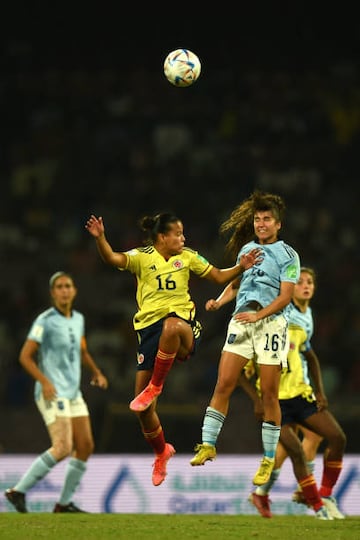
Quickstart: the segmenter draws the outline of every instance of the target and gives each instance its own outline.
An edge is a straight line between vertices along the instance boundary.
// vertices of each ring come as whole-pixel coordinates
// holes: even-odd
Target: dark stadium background
[[[184,220],[187,243],[218,265],[227,264],[218,228],[231,209],[255,188],[281,193],[288,204],[283,237],[299,251],[303,264],[314,267],[319,279],[313,306],[316,327],[313,345],[321,360],[330,406],[348,434],[348,452],[360,452],[359,422],[360,358],[360,315],[358,195],[360,114],[359,21],[347,2],[335,7],[299,2],[285,3],[252,2],[250,6],[223,4],[215,8],[177,4],[124,6],[117,2],[76,5],[66,2],[49,4],[16,2],[3,7],[0,37],[1,48],[0,245],[0,311],[0,451],[7,453],[38,453],[48,446],[48,437],[32,401],[32,382],[17,364],[18,352],[35,315],[48,306],[47,277],[59,268],[72,272],[80,289],[76,307],[86,314],[89,347],[112,383],[106,394],[90,387],[85,376],[83,388],[92,412],[97,452],[148,452],[134,416],[127,409],[132,397],[136,343],[131,324],[135,305],[133,279],[103,265],[84,226],[89,213],[102,214],[112,246],[120,251],[140,243],[136,222],[142,215],[172,208]],[[164,427],[179,452],[190,452],[199,439],[203,413],[214,386],[218,358],[231,308],[215,314],[204,313],[204,301],[219,292],[215,287],[194,279],[192,290],[204,328],[203,346],[190,365],[175,365],[160,402]],[[260,435],[247,398],[239,391],[232,398],[231,409],[218,447],[221,452],[260,452]],[[203,69],[199,80],[192,88],[176,89],[165,80],[161,66],[168,51],[184,46],[199,54]]]

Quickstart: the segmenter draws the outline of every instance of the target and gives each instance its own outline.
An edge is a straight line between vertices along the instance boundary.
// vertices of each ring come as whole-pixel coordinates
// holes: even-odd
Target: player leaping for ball
[[[174,447],[165,441],[165,436],[156,409],[156,401],[162,390],[165,379],[175,359],[186,360],[193,355],[201,336],[201,325],[196,319],[195,305],[189,294],[189,286],[190,272],[219,284],[227,283],[261,260],[261,251],[258,246],[244,252],[234,267],[223,269],[216,268],[195,251],[184,246],[185,240],[182,221],[171,213],[162,213],[154,216],[141,218],[140,227],[146,235],[144,247],[138,247],[125,252],[114,252],[107,240],[102,218],[91,215],[86,224],[86,228],[96,241],[98,251],[104,262],[121,270],[128,270],[136,277],[137,285],[136,296],[138,310],[133,319],[133,325],[138,337],[137,370],[135,385],[135,397],[130,404],[130,409],[136,413],[145,439],[151,446],[155,454],[152,482],[156,487],[165,480],[167,462],[175,453]]]
[[[255,357],[259,370],[260,383],[264,409],[264,419],[262,423],[262,438],[264,454],[260,466],[253,478],[254,485],[261,485],[267,482],[273,469],[276,449],[280,435],[281,413],[278,396],[281,368],[287,365],[288,342],[287,337],[287,311],[300,271],[300,263],[298,253],[278,237],[285,209],[285,204],[281,197],[274,194],[255,191],[251,196],[235,208],[229,217],[222,225],[220,230],[225,233],[232,232],[227,245],[230,254],[236,256],[239,261],[244,253],[258,245],[262,248],[263,258],[261,262],[243,273],[241,280],[237,278],[227,286],[218,298],[209,300],[206,305],[207,310],[216,310],[228,302],[236,298],[236,304],[228,329],[219,364],[217,381],[210,403],[205,412],[202,429],[202,443],[195,446],[196,453],[190,463],[194,466],[202,465],[216,456],[216,443],[226,418],[228,411],[230,398],[237,385],[240,374],[249,360]]]

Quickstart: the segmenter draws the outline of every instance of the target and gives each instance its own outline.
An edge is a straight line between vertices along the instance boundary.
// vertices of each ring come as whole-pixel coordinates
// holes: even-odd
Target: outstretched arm
[[[230,302],[235,298],[240,285],[240,279],[237,278],[228,284],[217,298],[218,299],[210,299],[206,302],[205,307],[207,311],[216,311],[226,304]]]
[[[254,249],[242,255],[238,264],[237,264],[232,267],[224,269],[221,269],[214,267],[211,270],[205,277],[210,280],[219,284],[224,284],[235,279],[240,275],[246,270],[250,268],[254,265],[261,262],[263,258],[261,248],[254,248]]]
[[[320,411],[328,407],[328,402],[327,398],[325,394],[321,371],[319,359],[313,349],[311,349],[303,353],[307,361],[316,399],[317,405]]]
[[[120,268],[126,268],[127,258],[125,254],[121,252],[114,252],[111,246],[107,240],[105,236],[105,229],[102,217],[98,217],[91,215],[86,224],[85,227],[91,235],[95,238],[97,246],[98,251],[100,255],[104,262],[110,265]]]
[[[107,389],[108,385],[108,381],[105,375],[101,371],[96,364],[94,360],[87,347],[86,337],[85,339],[84,335],[81,342],[81,357],[83,365],[87,367],[87,369],[91,372],[92,376],[91,381],[91,385],[99,387],[103,389]]]

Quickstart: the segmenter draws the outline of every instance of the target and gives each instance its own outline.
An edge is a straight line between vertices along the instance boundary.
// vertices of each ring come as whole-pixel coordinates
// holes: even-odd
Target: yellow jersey
[[[311,401],[315,399],[312,388],[307,377],[304,372],[301,354],[307,341],[307,334],[304,328],[294,323],[289,323],[289,335],[290,345],[288,355],[288,367],[281,373],[279,389],[279,399],[290,399],[300,395],[305,398]]]
[[[290,345],[287,359],[288,361],[288,367],[283,370],[280,377],[279,392],[278,396],[280,400],[291,399],[298,396],[301,396],[310,401],[314,401],[315,397],[313,391],[310,381],[304,368],[304,360],[302,359],[301,352],[306,350],[308,341],[307,333],[303,327],[297,324],[290,322],[288,329]],[[260,388],[260,380],[257,367],[256,359],[248,361],[244,368],[244,373],[249,380],[256,375],[256,388],[259,395],[261,395]]]
[[[138,309],[133,319],[134,330],[140,330],[154,323],[171,313],[175,313],[180,317],[189,321],[195,320],[196,311],[195,304],[191,298],[189,290],[190,271],[202,278],[208,274],[213,267],[208,261],[197,252],[187,247],[180,254],[172,256],[167,260],[151,245],[144,247],[139,247],[125,252],[127,259],[126,267],[118,270],[129,270],[136,278],[136,298]]]

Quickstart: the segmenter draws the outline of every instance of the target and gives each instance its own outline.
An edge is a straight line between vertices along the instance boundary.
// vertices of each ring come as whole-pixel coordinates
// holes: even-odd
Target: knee
[[[80,447],[81,453],[84,455],[90,456],[94,451],[95,446],[94,441],[92,437],[89,437],[82,441]]]
[[[82,442],[75,450],[74,454],[77,458],[83,460],[81,461],[86,461],[89,457],[89,456],[93,454],[95,446],[93,440],[89,439],[87,440]]]
[[[181,328],[184,323],[181,319],[174,317],[169,317],[167,318],[166,318],[163,324],[162,333],[163,336],[170,337],[176,336],[180,333],[181,329]]]
[[[305,466],[306,460],[305,455],[302,449],[301,445],[298,446],[293,446],[290,451],[289,454],[294,465],[299,464],[304,464]]]
[[[344,452],[346,447],[347,442],[347,438],[345,434],[342,429],[339,429],[338,433],[336,435],[334,443],[338,449],[342,452]]]
[[[237,383],[237,381],[236,380],[228,379],[221,379],[217,381],[217,382],[214,393],[215,395],[219,395],[220,394],[230,396],[236,387]]]
[[[53,449],[54,457],[58,460],[56,461],[60,461],[62,460],[71,454],[72,448],[72,446],[70,442],[66,441],[58,441],[53,445]]]
[[[279,402],[278,396],[278,392],[277,391],[269,390],[264,390],[266,391],[262,392],[262,399],[264,404],[271,405]]]
[[[95,445],[93,440],[89,440],[91,441],[87,441],[87,443],[85,445],[85,450],[84,448],[85,453],[88,457],[89,456],[93,454],[95,449]]]

